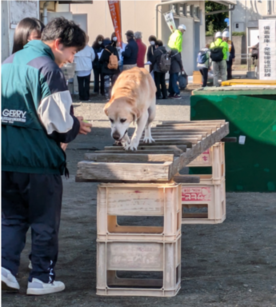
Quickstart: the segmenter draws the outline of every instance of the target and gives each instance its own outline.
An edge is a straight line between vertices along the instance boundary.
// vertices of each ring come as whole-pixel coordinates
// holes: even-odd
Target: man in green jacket
[[[86,43],[86,35],[73,21],[69,21],[63,18],[55,18],[47,24],[42,34],[41,41],[33,40],[24,46],[23,50],[14,53],[3,62],[1,71],[2,121],[2,265],[1,272],[2,288],[11,291],[18,291],[20,287],[16,278],[20,261],[20,256],[25,244],[27,231],[31,226],[32,234],[32,244],[31,257],[32,267],[28,281],[27,294],[36,295],[42,295],[61,291],[65,289],[64,283],[55,280],[54,268],[58,258],[58,236],[60,220],[62,197],[62,182],[61,175],[68,173],[66,166],[66,157],[60,143],[69,143],[79,134],[86,134],[91,131],[91,125],[84,123],[82,118],[73,116],[72,101],[63,73],[60,68],[66,63],[72,63],[76,52],[84,48]]]
[[[217,32],[215,36],[216,39],[214,43],[213,41],[210,46],[211,54],[211,58],[212,56],[212,48],[218,47],[222,47],[223,59],[220,61],[213,61],[213,73],[214,75],[213,82],[215,86],[219,86],[219,84],[218,80],[225,81],[227,80],[227,65],[226,61],[228,60],[229,52],[229,48],[227,42],[223,41],[222,38],[222,34],[221,32]]]
[[[182,51],[182,49],[183,35],[186,30],[186,26],[184,24],[180,24],[182,25],[179,25],[178,29],[173,32],[170,36],[168,44],[168,47],[172,49],[177,49],[180,54]]]

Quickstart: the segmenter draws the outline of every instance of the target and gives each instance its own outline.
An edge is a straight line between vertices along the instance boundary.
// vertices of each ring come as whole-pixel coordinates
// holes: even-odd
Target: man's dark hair
[[[157,40],[156,43],[156,45],[160,47],[161,46],[163,46],[163,42],[161,40]]]
[[[41,21],[35,18],[25,18],[20,21],[15,30],[14,37],[14,43],[12,53],[14,53],[18,51],[23,49],[23,48],[28,42],[30,34],[31,36],[32,31],[36,30],[40,36],[45,26],[44,25]]]
[[[84,31],[76,24],[72,21],[67,20],[63,17],[59,17],[52,20],[48,23],[43,31],[41,39],[43,41],[52,41],[60,38],[60,43],[67,47],[76,47],[78,51],[83,49],[86,45],[86,35]]]
[[[149,36],[149,39],[147,40],[152,41],[156,42],[157,40],[158,39],[154,36],[153,35]]]

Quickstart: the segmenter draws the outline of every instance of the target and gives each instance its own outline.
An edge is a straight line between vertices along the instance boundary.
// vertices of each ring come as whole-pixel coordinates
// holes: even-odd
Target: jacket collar
[[[39,40],[32,40],[23,47],[24,49],[28,49],[32,48],[37,50],[44,54],[48,55],[52,60],[56,60],[55,59],[54,55],[50,47],[41,41]]]

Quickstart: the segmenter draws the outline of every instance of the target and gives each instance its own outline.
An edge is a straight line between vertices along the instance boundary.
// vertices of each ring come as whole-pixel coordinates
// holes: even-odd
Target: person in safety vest
[[[233,42],[230,40],[229,39],[229,33],[228,31],[224,31],[222,37],[223,41],[225,41],[228,45],[229,50],[227,64],[227,80],[233,79],[232,78],[232,65],[235,59],[235,50]]]
[[[223,41],[222,38],[222,34],[220,31],[216,33],[215,38],[216,38],[215,42],[212,42],[210,46],[211,58],[213,62],[214,84],[215,86],[219,86],[219,84],[218,80],[225,81],[227,80],[227,65],[226,61],[228,60],[228,54],[229,50],[227,42]]]
[[[168,47],[172,49],[177,49],[177,50],[180,54],[182,51],[182,49],[183,35],[186,30],[186,26],[184,24],[180,24],[182,25],[179,25],[178,29],[173,32],[170,36],[168,43]]]

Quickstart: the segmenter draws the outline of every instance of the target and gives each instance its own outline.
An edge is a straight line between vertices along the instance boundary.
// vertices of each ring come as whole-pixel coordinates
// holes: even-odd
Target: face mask
[[[117,41],[117,37],[113,37],[113,41]]]
[[[102,44],[102,41],[98,41],[99,44]]]
[[[155,42],[154,41],[150,41],[151,46],[152,45],[155,45]]]

